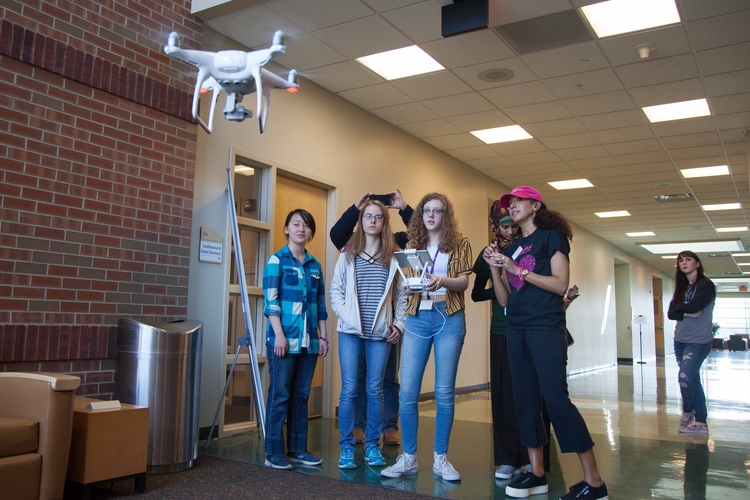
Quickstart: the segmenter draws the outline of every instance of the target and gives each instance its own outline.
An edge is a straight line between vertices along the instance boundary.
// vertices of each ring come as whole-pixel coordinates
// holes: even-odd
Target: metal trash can
[[[181,321],[158,323],[141,322],[128,319],[119,319],[118,324],[116,352],[115,398],[124,403],[150,407],[147,473],[162,473],[175,472],[191,468],[197,458],[200,378],[203,324],[198,321]]]

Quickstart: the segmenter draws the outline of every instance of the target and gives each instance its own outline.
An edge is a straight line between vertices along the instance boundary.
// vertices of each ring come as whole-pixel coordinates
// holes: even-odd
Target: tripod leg
[[[241,345],[238,345],[236,353],[232,363],[230,371],[227,377],[224,389],[221,397],[219,401],[215,415],[207,440],[205,447],[207,451],[210,444],[214,429],[217,425],[221,410],[223,404],[224,404],[226,396],[233,372],[235,368],[239,354],[241,349]]]

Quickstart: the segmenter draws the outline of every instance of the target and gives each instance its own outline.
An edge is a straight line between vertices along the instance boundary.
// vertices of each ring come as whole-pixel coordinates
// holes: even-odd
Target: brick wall
[[[58,371],[83,375],[81,393],[108,396],[112,391],[115,326],[119,317],[160,321],[185,318],[197,126],[189,119],[194,72],[190,66],[166,56],[162,51],[171,30],[179,32],[183,46],[199,48],[202,38],[202,23],[190,15],[190,1],[0,0],[0,370]]]

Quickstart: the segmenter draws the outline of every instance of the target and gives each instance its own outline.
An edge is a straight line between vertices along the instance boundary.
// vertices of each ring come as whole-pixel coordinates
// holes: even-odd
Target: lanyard
[[[432,260],[433,260],[433,264],[434,265],[430,266],[429,270],[425,269],[425,271],[429,274],[433,274],[437,258],[439,254],[439,245],[436,249],[435,255],[434,256]]]

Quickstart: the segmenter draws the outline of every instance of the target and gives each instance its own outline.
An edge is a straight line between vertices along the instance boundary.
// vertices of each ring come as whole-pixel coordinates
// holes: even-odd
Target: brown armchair
[[[19,500],[23,499],[58,500],[63,498],[72,429],[74,394],[80,383],[80,378],[64,374],[0,372],[0,500],[8,499]]]

